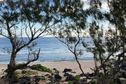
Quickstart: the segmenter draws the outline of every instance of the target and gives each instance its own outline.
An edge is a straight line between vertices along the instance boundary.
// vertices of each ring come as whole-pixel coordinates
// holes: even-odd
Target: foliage
[[[94,72],[96,75],[97,76],[93,79],[96,79],[98,84],[104,84],[105,82],[109,84],[113,82],[117,83],[121,80],[118,78],[123,77],[121,69],[123,68],[119,66],[123,64],[126,62],[125,57],[125,53],[126,49],[125,45],[126,45],[124,40],[126,37],[125,38],[126,31],[125,33],[126,28],[125,23],[125,17],[122,17],[126,15],[125,10],[125,1],[121,0],[107,0],[106,4],[107,3],[109,8],[109,12],[104,12],[100,11],[101,7],[103,3],[102,0],[100,3],[100,0],[91,0],[95,2],[91,3],[91,8],[86,12],[88,12],[90,16],[94,17],[94,19],[90,25],[89,24],[90,30],[89,28],[90,37],[93,39],[94,47],[90,48],[86,48],[94,54],[95,67]],[[109,21],[109,24],[111,24],[107,29],[103,29],[103,26],[100,26],[100,21],[107,21],[105,20]],[[85,45],[86,45],[86,43],[82,43]],[[114,28],[111,27],[113,26]],[[99,65],[100,63],[100,67]],[[120,76],[117,76],[118,75]]]
[[[7,78],[9,79],[13,78],[14,72],[15,70],[19,68],[23,68],[23,66],[21,66],[19,67],[16,61],[16,58],[18,54],[22,49],[27,48],[28,50],[28,58],[26,63],[21,65],[24,65],[24,67],[27,67],[28,64],[32,62],[37,60],[39,57],[40,49],[36,49],[32,48],[36,45],[34,45],[35,40],[41,36],[42,36],[42,34],[46,32],[47,29],[51,27],[49,23],[50,22],[52,22],[53,24],[52,24],[53,26],[56,22],[54,23],[52,21],[53,9],[50,9],[51,5],[48,5],[51,3],[46,0],[15,0],[5,0],[0,3],[0,35],[6,38],[7,38],[10,43],[11,47],[8,49],[6,50],[9,50],[10,59],[7,70]],[[23,38],[25,37],[23,36],[27,37],[27,40]],[[11,80],[10,81],[11,83]]]
[[[90,84],[97,84],[96,80],[94,79],[90,81]]]
[[[109,12],[103,12],[99,10],[102,8],[103,2],[99,0],[91,0],[90,4],[90,8],[86,10],[82,10],[84,5],[80,0],[51,0],[52,2],[48,0],[5,0],[2,2],[0,2],[0,35],[10,40],[11,46],[12,47],[6,50],[9,50],[10,60],[7,71],[8,74],[7,74],[9,78],[13,78],[14,72],[16,69],[21,68],[27,67],[29,63],[37,60],[39,56],[40,50],[36,50],[33,48],[35,45],[34,41],[42,35],[42,34],[47,33],[52,34],[60,41],[66,45],[68,49],[75,57],[76,62],[78,63],[79,67],[83,74],[84,74],[84,72],[78,59],[78,56],[81,55],[80,52],[84,51],[83,47],[84,47],[89,51],[93,53],[94,57],[95,64],[94,73],[97,75],[93,78],[97,80],[97,83],[101,84],[108,83],[108,84],[119,80],[119,77],[124,77],[124,76],[121,71],[124,70],[125,72],[124,66],[126,62],[126,56],[125,58],[126,48],[126,4],[125,6],[126,2],[125,0],[106,0],[106,4],[107,3],[109,8]],[[24,64],[16,64],[16,58],[19,52],[20,51],[25,48],[27,48],[29,52],[28,53],[28,59],[26,63]],[[93,47],[89,47],[87,43],[86,44],[83,38],[84,37],[85,37],[83,30],[88,29],[89,36],[92,38],[94,46]],[[46,72],[51,72],[51,70],[39,64],[31,66],[32,70],[33,69]],[[102,26],[101,27],[99,23],[101,21],[109,21],[110,26],[111,27],[106,30],[104,30]],[[89,25],[87,22],[87,17],[93,17],[94,20]],[[22,35],[24,32],[28,39],[29,40],[24,40]],[[81,77],[77,76],[76,75],[76,80],[79,81]],[[114,29],[110,28],[114,25]],[[71,80],[70,83],[74,83]]]
[[[75,81],[80,81],[80,76],[78,75],[75,76]]]
[[[68,81],[68,84],[73,84],[73,81]]]
[[[30,66],[31,69],[40,71],[44,72],[48,72],[51,73],[52,72],[49,68],[45,67],[40,64],[38,64]]]
[[[36,74],[36,72],[28,70],[22,70],[21,74],[28,76]]]
[[[81,0],[75,1],[77,0],[65,0],[64,2],[64,6],[62,7],[66,10],[59,10],[59,14],[60,12],[59,16],[61,19],[60,21],[57,25],[53,26],[54,27],[50,29],[49,33],[55,36],[58,40],[64,44],[73,55],[75,58],[76,62],[77,62],[82,73],[84,74],[84,72],[78,59],[78,56],[81,55],[82,55],[82,51],[83,51],[81,47],[80,47],[82,40],[82,38],[80,38],[84,36],[82,31],[85,29],[86,19],[87,16],[85,11],[84,11],[82,7],[83,7],[84,4],[83,3]]]

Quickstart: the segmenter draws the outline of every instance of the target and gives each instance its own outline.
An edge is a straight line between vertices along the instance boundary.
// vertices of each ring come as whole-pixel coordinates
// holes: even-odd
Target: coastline
[[[46,67],[51,69],[56,68],[58,70],[59,70],[60,73],[62,73],[65,68],[72,69],[73,72],[76,72],[76,74],[81,74],[81,72],[77,63],[75,62],[77,61],[55,61],[57,62],[53,61],[47,62],[48,61],[42,62],[37,61],[32,63],[29,65],[40,64]],[[89,68],[93,68],[94,66],[94,61],[92,60],[81,60],[80,62],[83,70],[85,73],[89,73],[93,71]],[[7,68],[7,64],[0,64],[0,76],[1,76],[6,68]]]
[[[81,72],[78,65],[76,61],[58,61],[54,62],[37,62],[31,63],[31,65],[36,64],[40,64],[47,67],[51,69],[55,68],[61,72],[66,68],[67,68],[71,69],[78,74],[81,74]],[[93,71],[89,68],[93,68],[94,66],[94,61],[92,60],[82,60],[84,61],[81,60],[80,62],[83,70],[86,74],[87,73],[89,72],[89,73]]]

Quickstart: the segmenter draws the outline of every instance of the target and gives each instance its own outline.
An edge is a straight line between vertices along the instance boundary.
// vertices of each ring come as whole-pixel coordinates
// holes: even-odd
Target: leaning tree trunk
[[[84,74],[84,72],[80,63],[77,57],[76,53],[74,53],[75,59],[78,64],[80,69],[82,73],[83,76]]]
[[[16,62],[15,57],[16,59],[16,53],[12,52],[10,60],[10,63],[8,64],[7,73],[7,78],[10,83],[11,84],[14,79],[15,75],[14,73],[16,69]]]

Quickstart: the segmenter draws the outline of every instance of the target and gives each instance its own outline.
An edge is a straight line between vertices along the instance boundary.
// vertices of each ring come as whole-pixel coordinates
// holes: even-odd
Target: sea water
[[[68,50],[67,46],[60,42],[60,41],[53,37],[44,37],[42,39],[42,37],[34,41],[38,44],[34,47],[34,49],[38,49],[40,48],[41,50],[40,55],[38,61],[75,61],[75,58],[73,54]],[[8,63],[10,58],[10,53],[9,55],[11,47],[10,42],[7,38],[0,38],[0,63]],[[28,52],[27,48],[25,48],[21,50],[18,54],[16,58],[16,59],[18,62],[27,61],[28,56]],[[85,50],[84,52],[83,50],[83,55],[78,56],[78,59],[81,60],[91,60],[93,58],[92,53],[88,52]],[[27,41],[27,38],[23,38],[26,39]]]

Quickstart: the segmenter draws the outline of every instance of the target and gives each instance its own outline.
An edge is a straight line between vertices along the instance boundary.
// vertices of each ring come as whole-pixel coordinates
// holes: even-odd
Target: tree
[[[78,57],[80,55],[82,55],[83,49],[82,51],[81,43],[83,39],[82,37],[84,36],[83,34],[84,28],[85,30],[86,16],[87,16],[83,9],[83,2],[82,4],[81,0],[78,0],[76,3],[76,0],[65,0],[62,7],[59,8],[59,14],[58,14],[60,22],[51,28],[49,32],[50,33],[56,37],[59,41],[66,45],[69,51],[74,55],[76,62],[77,62],[82,73],[84,76],[84,72],[81,66],[81,62],[80,64]]]
[[[83,51],[81,45],[82,39],[80,35],[81,35],[81,29],[78,29],[80,28],[74,25],[69,25],[65,26],[67,25],[63,26],[62,25],[62,29],[60,24],[60,29],[57,30],[59,31],[54,31],[53,29],[53,34],[55,37],[56,38],[67,47],[70,52],[74,55],[76,62],[77,62],[82,73],[83,75],[84,73],[84,72],[81,66],[81,63],[79,61],[78,56],[84,54],[82,53]],[[74,37],[73,35],[74,33]]]
[[[125,28],[126,28],[125,24],[125,20],[126,10],[125,11],[126,6],[125,5],[126,1],[122,0],[114,1],[116,0],[108,0],[108,4],[110,9],[110,14],[105,14],[105,15],[108,21],[109,19],[110,23],[114,24],[116,27],[116,31],[120,32],[119,33],[119,36],[122,41],[123,42],[121,47],[123,48],[122,53],[125,53],[125,44],[126,46],[125,41],[126,37],[125,36],[126,32]],[[124,58],[124,55],[123,56]]]
[[[10,83],[12,83],[14,75],[14,71],[17,69],[23,68],[27,66],[30,63],[37,60],[39,56],[40,50],[41,49],[37,50],[32,49],[33,45],[34,47],[35,45],[34,41],[45,33],[48,28],[50,27],[49,22],[51,22],[51,18],[49,15],[49,3],[45,0],[34,1],[30,0],[17,0],[19,1],[11,0],[4,0],[4,1],[0,3],[0,35],[8,39],[9,39],[10,43],[11,43],[10,54],[10,61],[8,65],[7,72],[7,76],[9,80],[10,78]],[[30,57],[27,61],[28,62],[21,64],[17,64],[16,61],[17,54],[24,48],[28,48],[29,52],[29,56],[32,55],[33,58]],[[27,37],[27,40],[22,37],[25,36]]]
[[[14,76],[14,71],[17,69],[23,68],[27,66],[29,63],[37,60],[39,56],[40,50],[40,49],[36,51],[37,50],[32,49],[33,45],[34,47],[35,45],[34,41],[42,35],[42,34],[47,33],[47,31],[50,27],[59,22],[61,21],[56,18],[61,14],[64,17],[69,17],[73,19],[75,22],[80,15],[82,16],[82,14],[78,14],[74,19],[74,15],[75,14],[71,15],[73,12],[78,13],[69,5],[74,5],[75,8],[76,6],[76,11],[78,11],[79,12],[82,5],[78,5],[80,4],[80,0],[78,3],[74,4],[73,3],[75,2],[69,1],[64,1],[64,6],[62,6],[62,2],[55,0],[54,1],[50,3],[49,1],[43,0],[38,0],[34,1],[30,0],[20,0],[16,1],[12,0],[4,0],[0,5],[0,35],[8,39],[9,39],[10,43],[11,43],[10,53],[10,61],[8,65],[7,72],[7,74],[8,80],[9,78],[11,83]],[[28,48],[29,51],[28,57],[28,61],[27,62],[22,64],[17,64],[16,61],[17,54],[24,48]],[[79,26],[83,27],[82,20],[83,20],[81,16],[80,21],[80,22],[76,24],[82,24]],[[26,40],[23,38],[24,34],[27,38],[27,40]],[[33,59],[29,59],[32,57],[29,57],[31,55],[33,55]],[[74,54],[76,55],[75,50],[76,52],[76,47],[74,50]],[[77,47],[79,40],[76,45]],[[69,11],[70,10],[72,11]]]
[[[94,46],[91,50],[93,49],[94,53],[94,58],[96,59],[95,61],[100,63],[97,63],[101,65],[100,66],[96,65],[95,72],[97,76],[98,80],[97,78],[98,83],[104,83],[106,80],[109,84],[110,83],[113,81],[115,81],[110,79],[112,76],[114,80],[114,76],[116,74],[112,74],[119,68],[115,66],[116,62],[115,63],[116,59],[116,55],[115,55],[118,51],[119,53],[119,48],[121,44],[121,40],[117,39],[116,36],[116,32],[114,30],[110,29],[106,30],[106,31],[107,32],[105,36],[105,30],[104,32],[101,26],[101,29],[95,22],[93,23],[92,24],[92,25],[90,29],[90,33],[91,37],[93,40],[95,47]],[[103,75],[100,75],[101,74]]]
[[[91,1],[95,3],[91,3],[91,8],[87,11],[93,18],[94,16],[94,21],[91,23],[90,28],[90,35],[93,40],[95,47],[90,50],[94,50],[90,52],[93,52],[94,54],[94,56],[97,60],[95,61],[99,62],[100,60],[100,66],[97,66],[96,69],[98,69],[97,77],[98,76],[97,82],[103,84],[107,82],[108,83],[116,82],[116,84],[118,80],[120,81],[118,74],[120,74],[120,77],[123,77],[121,70],[123,70],[125,71],[123,67],[121,66],[125,64],[125,29],[125,5],[124,5],[126,2],[123,0],[107,0],[108,2],[109,12],[102,12],[98,9],[101,9],[102,4],[103,3],[99,1],[101,0],[93,0]],[[111,26],[108,27],[111,27],[107,29],[107,34],[101,32],[106,32],[104,31],[106,30],[102,31],[104,29],[97,23],[100,21],[106,21],[106,20],[110,22]],[[112,29],[111,30],[112,25],[116,28]],[[96,52],[94,53],[93,51],[94,51]],[[124,71],[123,74],[125,74]],[[100,74],[102,73],[102,76]],[[101,72],[105,72],[103,73]],[[102,80],[104,81],[101,81]]]

